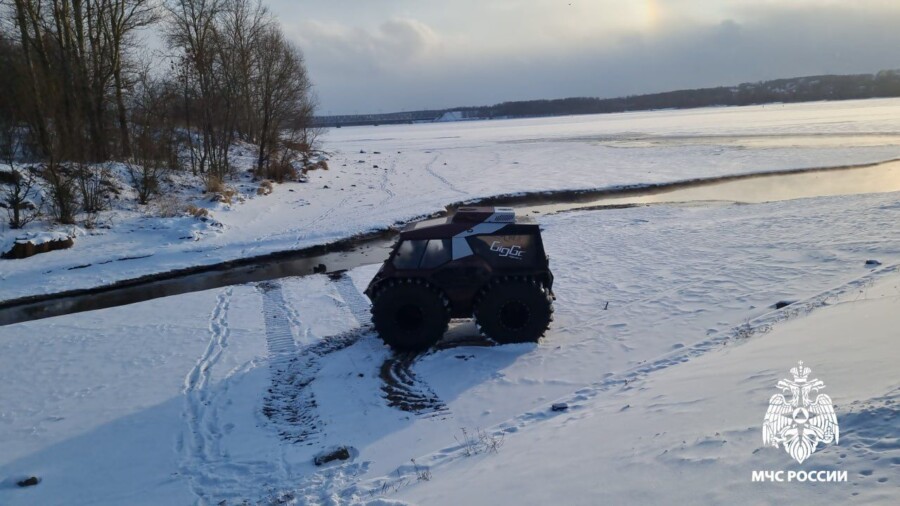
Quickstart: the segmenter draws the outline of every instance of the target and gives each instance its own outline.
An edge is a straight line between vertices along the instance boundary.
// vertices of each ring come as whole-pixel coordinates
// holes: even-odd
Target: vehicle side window
[[[398,269],[416,269],[426,248],[427,241],[421,240],[408,240],[400,243],[393,261],[394,267]]]
[[[447,239],[443,240],[429,240],[423,257],[420,264],[420,268],[425,269],[432,269],[438,267],[451,260],[451,240]]]

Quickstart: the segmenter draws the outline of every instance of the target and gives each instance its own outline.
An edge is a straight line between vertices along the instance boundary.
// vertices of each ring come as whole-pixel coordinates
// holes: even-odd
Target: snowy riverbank
[[[310,182],[278,185],[270,196],[255,196],[255,186],[247,180],[235,184],[247,200],[230,204],[202,202],[199,194],[189,197],[210,211],[212,220],[203,223],[192,217],[157,218],[138,210],[118,210],[104,216],[111,228],[77,232],[76,247],[21,260],[0,261],[0,300],[99,286],[151,274],[325,243],[443,209],[446,204],[492,195],[534,191],[614,187],[623,185],[648,184],[765,171],[871,163],[900,157],[900,99],[668,111],[537,119],[332,129],[325,137],[324,148],[331,153],[330,170],[310,172]],[[20,232],[0,228],[0,244],[10,243]]]

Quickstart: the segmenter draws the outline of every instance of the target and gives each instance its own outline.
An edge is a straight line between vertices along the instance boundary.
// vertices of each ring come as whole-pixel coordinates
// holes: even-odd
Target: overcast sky
[[[359,113],[491,104],[508,100],[591,96],[606,97],[827,73],[866,73],[888,68],[900,68],[900,1],[892,0],[508,0],[266,0],[290,38],[302,47],[320,103],[319,114]]]

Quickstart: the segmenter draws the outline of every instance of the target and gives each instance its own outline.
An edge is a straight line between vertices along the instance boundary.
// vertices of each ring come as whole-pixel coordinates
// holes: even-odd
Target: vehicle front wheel
[[[446,299],[440,291],[427,283],[410,280],[397,280],[389,282],[374,294],[371,312],[374,327],[383,341],[394,349],[400,351],[419,351],[429,348],[441,338],[447,330],[450,318],[449,305]]]

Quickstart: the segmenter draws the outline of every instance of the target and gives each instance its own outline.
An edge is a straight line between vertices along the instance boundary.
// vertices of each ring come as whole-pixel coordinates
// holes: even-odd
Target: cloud
[[[440,41],[436,32],[424,23],[413,19],[396,18],[383,22],[375,31],[333,23],[311,22],[302,23],[296,31],[295,37],[305,52],[312,65],[321,66],[331,72],[338,72],[346,76],[359,76],[360,74],[394,72],[418,63],[430,56],[440,47]]]
[[[848,5],[838,2],[736,2],[727,9],[704,11],[679,9],[680,0],[647,2],[642,11],[646,23],[627,23],[616,29],[588,30],[584,25],[567,31],[561,17],[548,20],[543,33],[532,33],[534,21],[523,20],[518,34],[508,18],[497,30],[502,36],[409,17],[395,17],[372,27],[352,26],[338,22],[305,22],[289,28],[306,53],[310,71],[322,103],[322,113],[371,112],[487,104],[510,100],[580,96],[606,97],[825,73],[860,73],[900,67],[900,29],[900,8],[877,2]],[[471,26],[480,26],[490,20],[473,21]]]

